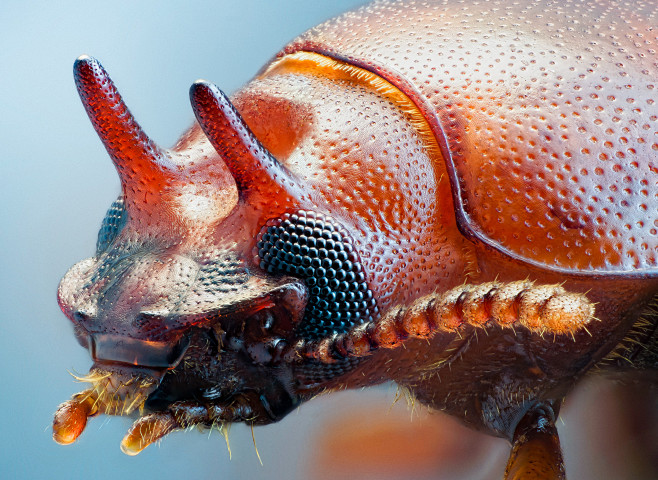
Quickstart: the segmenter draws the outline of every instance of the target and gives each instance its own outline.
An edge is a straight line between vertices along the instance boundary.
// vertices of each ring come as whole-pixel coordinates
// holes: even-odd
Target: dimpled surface
[[[308,188],[315,204],[303,208],[325,214],[348,231],[380,310],[384,311],[393,304],[409,301],[436,288],[450,288],[461,279],[454,274],[467,269],[459,247],[464,242],[455,225],[449,184],[443,164],[431,158],[417,132],[397,105],[360,83],[297,70],[292,73],[275,73],[255,80],[235,95],[234,103],[250,127],[267,148],[276,151],[281,162]],[[288,125],[298,125],[296,131],[280,134],[280,129]]]
[[[306,49],[341,59],[379,74],[402,90],[419,106],[437,135],[450,175],[457,220],[462,232],[512,257],[555,271],[593,274],[597,273],[654,274],[658,271],[658,100],[658,2],[591,2],[562,0],[529,2],[481,1],[408,2],[405,7],[396,2],[380,1],[334,19],[310,31],[284,49],[284,54]]]
[[[261,268],[272,274],[287,274],[304,279],[310,294],[304,317],[297,332],[302,338],[317,339],[344,332],[354,325],[374,320],[378,312],[375,299],[365,280],[365,275],[347,232],[323,215],[312,212],[300,211],[291,215],[287,214],[281,220],[267,226],[257,245]]]

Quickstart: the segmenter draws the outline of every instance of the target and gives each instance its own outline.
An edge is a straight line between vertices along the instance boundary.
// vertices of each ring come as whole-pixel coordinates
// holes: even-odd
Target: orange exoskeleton
[[[448,412],[472,427],[509,439],[513,446],[505,478],[564,478],[564,470],[555,423],[563,397],[590,369],[656,371],[656,316],[650,308],[658,293],[658,32],[655,0],[629,7],[611,2],[559,1],[408,2],[384,0],[343,15],[305,33],[282,50],[253,80],[229,98],[212,84],[199,80],[189,91],[197,121],[171,150],[155,146],[135,121],[103,67],[91,57],[79,57],[73,70],[82,101],[121,178],[122,191],[102,223],[95,256],[72,267],[59,286],[59,304],[95,362],[86,380],[93,385],[58,408],[53,433],[59,443],[73,443],[93,414],[139,414],[121,447],[133,455],[172,430],[198,425],[209,427],[235,422],[270,424],[322,391],[395,381],[430,408]]]

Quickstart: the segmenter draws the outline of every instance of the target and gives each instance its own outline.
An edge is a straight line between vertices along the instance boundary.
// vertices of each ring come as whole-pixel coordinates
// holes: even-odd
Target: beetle
[[[138,126],[100,62],[84,55],[75,62],[74,75],[82,101],[121,178],[122,192],[103,219],[95,256],[73,266],[59,285],[58,300],[80,343],[88,349],[95,363],[85,380],[93,385],[60,406],[54,417],[54,439],[73,443],[93,414],[140,414],[121,444],[125,452],[133,455],[174,429],[239,422],[259,425],[274,422],[320,392],[395,381],[426,406],[452,414],[471,427],[511,440],[512,447],[506,478],[564,478],[564,471],[555,423],[563,397],[588,370],[656,370],[656,316],[650,306],[658,294],[658,108],[656,104],[655,3],[633,8],[605,3],[574,2],[572,9],[548,0],[521,6],[507,1],[473,3],[380,1],[333,19],[293,40],[251,81],[230,98],[209,82],[197,81],[189,91],[197,121],[170,151],[156,146]]]

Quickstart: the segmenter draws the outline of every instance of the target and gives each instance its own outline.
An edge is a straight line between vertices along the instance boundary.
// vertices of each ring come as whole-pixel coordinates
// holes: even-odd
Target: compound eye
[[[303,279],[309,290],[309,299],[303,319],[298,328],[297,334],[306,339],[318,339],[346,331],[353,326],[372,320],[378,315],[376,302],[366,280],[366,275],[347,231],[331,219],[321,214],[307,211],[298,211],[268,224],[263,230],[257,245],[261,268],[271,274],[284,274]]]
[[[108,210],[99,230],[96,248],[96,255],[100,254],[108,248],[125,225],[127,220],[127,215],[123,195],[121,195],[113,202]]]

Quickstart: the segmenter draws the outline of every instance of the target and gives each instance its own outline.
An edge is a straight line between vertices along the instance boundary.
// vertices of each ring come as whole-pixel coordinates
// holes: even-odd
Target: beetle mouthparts
[[[96,333],[90,335],[90,347],[91,355],[94,361],[118,363],[141,367],[170,370],[176,367],[185,353],[189,344],[189,335],[184,335],[177,342],[167,341],[151,341],[136,339],[122,335]]]
[[[147,373],[126,373],[116,368],[95,367],[90,370],[89,374],[81,377],[75,377],[78,381],[91,383],[92,387],[75,395],[69,400],[61,404],[55,413],[53,423],[53,439],[58,443],[65,445],[75,442],[82,433],[86,427],[87,419],[101,413],[112,415],[127,415],[136,410],[142,410],[147,397],[158,385],[161,373],[155,371]]]

